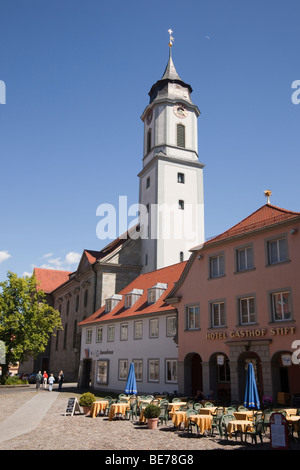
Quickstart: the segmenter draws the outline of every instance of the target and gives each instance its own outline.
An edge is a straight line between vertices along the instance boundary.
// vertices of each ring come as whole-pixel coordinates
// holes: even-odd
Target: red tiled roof
[[[266,204],[228,230],[204,243],[204,247],[235,237],[275,225],[300,217],[300,213],[286,210],[269,204]],[[199,247],[195,247],[192,251],[197,249]]]
[[[123,296],[122,300],[118,303],[116,307],[109,312],[105,313],[105,305],[99,309],[92,315],[88,318],[82,321],[79,325],[83,325],[105,321],[112,321],[120,319],[125,319],[134,316],[155,313],[170,311],[175,310],[163,301],[180,277],[185,267],[187,262],[183,262],[157,270],[143,274],[139,276],[121,291],[118,294]],[[148,289],[153,287],[158,283],[162,283],[167,284],[167,288],[161,297],[154,304],[148,304]],[[133,306],[125,309],[124,302],[125,294],[129,293],[134,289],[143,290],[143,293]]]
[[[46,293],[49,293],[64,283],[69,280],[69,276],[72,272],[38,268],[34,268],[34,273],[37,280],[37,288],[42,290]]]

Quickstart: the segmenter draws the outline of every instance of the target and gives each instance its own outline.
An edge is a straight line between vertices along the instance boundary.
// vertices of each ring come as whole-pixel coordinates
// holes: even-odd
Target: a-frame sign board
[[[69,415],[73,416],[76,412],[79,412],[81,415],[81,411],[77,398],[73,397],[75,398],[69,398],[66,411],[65,414],[66,416]]]
[[[281,413],[273,412],[270,417],[270,439],[271,449],[288,449],[289,447],[288,429],[287,422],[285,416]]]

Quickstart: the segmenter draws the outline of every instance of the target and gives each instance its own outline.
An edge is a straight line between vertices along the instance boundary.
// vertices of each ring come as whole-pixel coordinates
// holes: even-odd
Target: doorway
[[[184,393],[188,396],[195,396],[198,390],[203,391],[202,363],[201,357],[196,353],[190,353],[185,357],[184,364]]]

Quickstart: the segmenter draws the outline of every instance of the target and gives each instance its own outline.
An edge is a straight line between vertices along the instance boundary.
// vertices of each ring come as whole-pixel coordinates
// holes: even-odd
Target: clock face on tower
[[[151,123],[153,114],[153,110],[151,109],[150,109],[147,114],[146,119],[146,121],[148,125]]]
[[[178,103],[174,105],[173,110],[174,114],[179,118],[182,119],[186,118],[188,113],[184,105],[179,103]]]

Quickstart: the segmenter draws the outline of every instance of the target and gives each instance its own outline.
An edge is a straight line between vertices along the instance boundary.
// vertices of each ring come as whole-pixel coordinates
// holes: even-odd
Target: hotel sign
[[[227,339],[236,339],[236,338],[240,339],[259,338],[265,337],[269,335],[274,336],[294,334],[296,329],[295,327],[274,327],[276,328],[264,329],[266,328],[256,329],[251,329],[233,330],[228,333],[224,331],[206,333],[206,339],[210,340]]]

